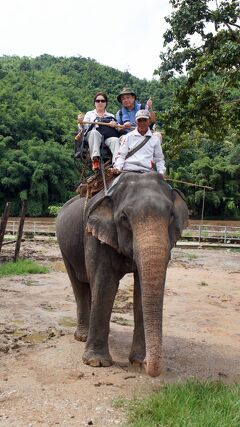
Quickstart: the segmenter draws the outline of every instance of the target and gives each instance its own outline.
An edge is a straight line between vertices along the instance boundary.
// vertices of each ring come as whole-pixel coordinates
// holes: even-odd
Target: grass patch
[[[117,398],[113,399],[112,403],[112,407],[116,409],[122,408],[126,407],[127,403],[127,400],[124,398],[118,397],[120,398]]]
[[[169,384],[164,386],[161,390],[150,395],[145,400],[135,399],[131,401],[128,411],[128,427],[227,427],[240,427],[240,384],[231,385],[227,385],[221,382],[211,382],[189,381],[183,384]]]
[[[240,253],[240,248],[228,248],[227,251],[230,252],[236,253]]]
[[[45,266],[38,264],[35,262],[31,260],[19,260],[16,262],[7,262],[0,265],[0,277],[8,276],[13,275],[19,275],[36,274],[40,274],[49,272],[49,268]]]
[[[194,260],[198,258],[199,257],[195,254],[186,254],[186,258],[190,260]]]
[[[126,319],[122,317],[115,316],[110,320],[114,323],[116,323],[123,326],[132,326],[133,324],[134,323],[130,320]]]

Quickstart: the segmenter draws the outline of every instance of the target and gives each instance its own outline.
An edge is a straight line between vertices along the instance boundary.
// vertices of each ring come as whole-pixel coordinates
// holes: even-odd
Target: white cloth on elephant
[[[114,167],[119,170],[140,171],[149,172],[153,170],[153,161],[156,165],[157,170],[160,174],[164,174],[166,170],[164,156],[161,146],[161,136],[159,133],[153,134],[150,129],[143,136],[139,133],[137,129],[134,130],[121,138],[120,143],[120,148],[116,156],[116,160],[114,164]],[[150,136],[150,139],[146,142],[144,146],[135,153],[126,159],[127,153],[142,143],[146,136]]]

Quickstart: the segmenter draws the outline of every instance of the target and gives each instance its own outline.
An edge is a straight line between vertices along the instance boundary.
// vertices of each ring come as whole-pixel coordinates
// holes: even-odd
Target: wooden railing
[[[199,241],[220,242],[225,244],[230,243],[240,243],[240,226],[229,226],[211,225],[197,224],[195,225],[190,225],[187,229],[183,231],[182,238],[184,240],[197,240]]]
[[[23,233],[26,235],[51,235],[55,236],[56,233],[55,222],[52,221],[48,223],[37,221],[31,221],[29,220],[24,222],[24,229]],[[7,224],[6,231],[8,233],[13,235],[17,234],[18,230],[19,222],[18,220],[9,220]]]
[[[219,242],[227,244],[230,243],[240,243],[240,226],[228,226],[212,225],[190,224],[188,228],[182,232],[182,240],[204,241],[215,242]],[[39,220],[31,220],[27,219],[24,224],[24,230],[23,232],[25,236],[47,235],[54,236],[56,235],[55,220],[51,219],[48,223],[47,221],[42,222]],[[9,220],[7,224],[6,232],[9,234],[16,235],[18,230],[19,220]]]

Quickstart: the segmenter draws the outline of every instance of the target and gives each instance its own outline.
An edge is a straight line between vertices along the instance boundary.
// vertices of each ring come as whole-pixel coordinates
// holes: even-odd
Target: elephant
[[[159,376],[162,368],[162,313],[166,272],[172,248],[180,236],[183,229],[187,224],[188,210],[183,196],[178,190],[174,190],[157,172],[140,173],[129,172],[120,174],[117,183],[105,194],[103,190],[88,200],[76,196],[67,202],[60,211],[56,223],[57,238],[65,265],[72,285],[77,307],[77,328],[74,335],[77,340],[87,341],[82,359],[85,364],[92,366],[110,366],[112,362],[108,344],[111,314],[120,279],[127,273],[133,273],[134,277],[133,299],[134,303],[134,323],[133,338],[129,358],[131,364],[144,365],[148,376]]]

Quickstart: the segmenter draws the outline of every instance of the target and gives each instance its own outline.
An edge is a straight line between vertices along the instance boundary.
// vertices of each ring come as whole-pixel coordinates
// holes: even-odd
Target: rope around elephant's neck
[[[206,186],[198,184],[193,183],[180,180],[173,179],[166,177],[164,179],[165,181],[169,181],[178,183],[186,185],[193,186],[206,189],[210,190],[214,190],[214,188],[209,186]],[[118,172],[120,173],[119,174],[125,173],[129,173],[131,171],[126,171],[122,170]]]
[[[89,188],[87,185],[87,191],[84,204],[83,213],[83,220],[84,222],[84,217],[86,209],[87,204],[89,199]]]

